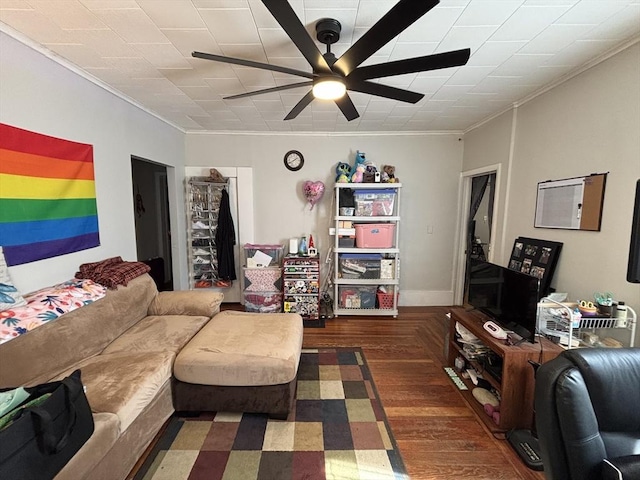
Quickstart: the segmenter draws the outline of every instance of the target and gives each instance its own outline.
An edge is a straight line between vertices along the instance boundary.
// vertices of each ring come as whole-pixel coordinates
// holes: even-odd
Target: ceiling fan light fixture
[[[335,100],[343,97],[346,92],[346,86],[342,79],[334,77],[325,77],[316,79],[315,78],[312,90],[315,98],[330,100]]]
[[[316,22],[316,39],[326,46],[326,53],[321,53],[289,2],[282,0],[261,0],[264,5],[309,64],[311,71],[296,69],[267,63],[193,51],[192,56],[209,60],[294,75],[308,80],[239,94],[223,98],[234,99],[282,91],[311,85],[312,87],[285,116],[284,120],[295,119],[315,98],[332,100],[348,121],[360,117],[347,91],[372,95],[396,101],[414,104],[424,98],[424,94],[375,82],[380,78],[424,72],[465,65],[470,57],[470,48],[362,66],[373,54],[400,34],[438,4],[440,0],[397,0],[392,8],[363,34],[337,59],[330,46],[340,41],[341,23],[333,18],[322,18]]]

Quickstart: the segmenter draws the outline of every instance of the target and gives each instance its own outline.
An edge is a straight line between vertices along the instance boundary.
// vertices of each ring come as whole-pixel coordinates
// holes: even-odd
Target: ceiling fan
[[[261,0],[312,67],[312,72],[305,71],[248,60],[194,51],[192,57],[285,73],[310,79],[303,82],[293,83],[225,97],[225,99],[235,99],[307,86],[313,87],[293,108],[283,120],[295,119],[314,98],[333,100],[349,122],[360,117],[347,91],[355,91],[409,103],[416,103],[423,98],[424,94],[369,81],[380,78],[465,65],[470,57],[470,49],[464,49],[360,67],[364,61],[439,3],[439,0],[401,0],[375,24],[338,59],[331,51],[331,45],[339,40],[341,29],[339,21],[329,18],[319,20],[316,24],[316,36],[319,42],[326,45],[326,53],[322,54],[288,2],[281,0]]]

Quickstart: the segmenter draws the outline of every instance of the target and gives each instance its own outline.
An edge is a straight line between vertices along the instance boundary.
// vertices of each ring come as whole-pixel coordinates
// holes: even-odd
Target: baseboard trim
[[[434,291],[412,290],[400,290],[399,305],[402,306],[449,306],[454,304],[454,296],[453,291]]]

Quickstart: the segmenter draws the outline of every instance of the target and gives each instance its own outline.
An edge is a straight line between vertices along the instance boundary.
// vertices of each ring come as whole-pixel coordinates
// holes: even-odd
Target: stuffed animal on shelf
[[[389,165],[384,165],[383,168],[382,176],[381,178],[383,182],[390,183],[398,183],[399,179],[395,177],[395,166]]]
[[[370,160],[365,158],[365,154],[363,153],[361,153],[362,157],[364,160],[362,163],[365,165],[366,169],[367,172],[371,170],[373,171],[377,171],[377,167],[375,163],[374,162]]]
[[[475,399],[482,405],[483,405],[483,409],[488,416],[491,417],[496,424],[499,424],[500,420],[500,403],[497,397],[491,392],[483,388],[477,387],[472,390],[472,394]]]
[[[352,176],[351,178],[351,182],[354,183],[362,183],[364,179],[365,167],[363,164],[360,164],[356,166],[356,170]]]
[[[361,164],[365,164],[365,166],[367,162],[366,158],[365,153],[358,150],[357,149],[355,156],[355,160],[354,164],[352,168],[352,173],[354,173],[357,166]]]
[[[350,178],[352,183],[360,183],[363,181],[364,173],[366,166],[366,161],[364,152],[357,151],[355,158],[355,164],[351,170],[351,174]]]
[[[351,166],[347,163],[343,162],[339,162],[336,167],[335,172],[336,170],[336,183],[349,183],[350,179]]]
[[[364,176],[364,182],[367,183],[374,183],[376,180],[376,176],[377,170],[376,166],[372,163],[367,165],[366,166]]]

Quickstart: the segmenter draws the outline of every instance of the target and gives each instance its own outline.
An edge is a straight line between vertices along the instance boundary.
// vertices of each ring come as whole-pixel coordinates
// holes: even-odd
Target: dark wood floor
[[[403,459],[412,480],[460,479],[489,480],[503,479],[534,480],[544,479],[544,474],[527,469],[505,440],[496,439],[484,426],[443,371],[444,362],[443,345],[445,329],[445,317],[448,307],[404,307],[397,318],[385,317],[342,317],[326,321],[326,328],[306,328],[304,334],[304,347],[338,346],[358,346],[362,347]]]

